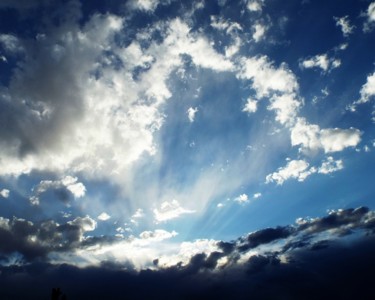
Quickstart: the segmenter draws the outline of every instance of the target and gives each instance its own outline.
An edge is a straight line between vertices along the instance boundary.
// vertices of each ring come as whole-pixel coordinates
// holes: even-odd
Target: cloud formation
[[[194,213],[196,211],[183,208],[177,200],[173,200],[169,202],[167,201],[163,201],[165,202],[161,203],[160,208],[155,208],[153,211],[156,222],[162,222],[177,218],[181,216],[181,215]]]
[[[38,259],[46,259],[47,255],[53,252],[64,252],[79,248],[86,241],[85,232],[93,231],[96,227],[96,222],[88,216],[84,217],[78,217],[63,224],[59,224],[51,220],[36,223],[20,218],[13,217],[12,219],[0,217],[0,241],[1,239],[0,253],[11,258],[15,253],[21,255],[21,259],[28,261],[32,261]]]
[[[4,198],[8,198],[10,194],[10,191],[7,189],[4,189],[0,190],[0,196]]]
[[[336,68],[340,67],[341,63],[342,62],[338,59],[333,58],[329,58],[327,54],[320,54],[303,60],[302,61],[300,65],[302,69],[318,68],[322,69],[324,72],[328,72]]]
[[[374,266],[372,256],[375,249],[374,228],[374,212],[364,207],[332,211],[327,216],[313,219],[298,219],[296,225],[270,228],[253,232],[232,242],[200,242],[196,244],[207,245],[201,251],[195,246],[196,251],[189,251],[189,259],[184,263],[180,262],[166,267],[159,259],[154,259],[154,267],[136,272],[130,264],[117,265],[105,262],[97,266],[80,268],[67,264],[32,263],[21,267],[13,266],[2,266],[0,281],[4,287],[0,292],[1,297],[12,295],[20,298],[27,294],[29,299],[39,299],[49,292],[57,281],[69,297],[78,298],[99,298],[108,297],[116,299],[139,297],[144,298],[157,297],[187,299],[228,298],[247,299],[249,294],[257,298],[306,298],[307,294],[312,298],[339,297],[361,297],[365,300],[371,290],[369,272]],[[140,239],[157,239],[172,235],[161,230],[153,232],[143,232]],[[19,220],[12,223],[13,230],[22,233],[30,226]],[[105,286],[92,286],[92,282],[105,282]],[[76,281],[82,278],[90,278],[90,281],[80,281],[79,287]],[[263,247],[269,247],[263,252],[259,251]],[[215,244],[212,248],[206,247]]]
[[[345,17],[337,18],[339,17],[334,17],[334,19],[336,22],[336,26],[340,27],[340,28],[342,32],[344,37],[346,37],[350,35],[353,31],[355,27],[351,25],[350,24],[349,17],[347,16],[343,16]]]
[[[40,197],[45,193],[49,191],[53,191],[57,198],[61,201],[67,203],[70,199],[72,195],[76,199],[84,196],[86,192],[86,187],[80,182],[78,182],[78,178],[70,176],[66,176],[60,180],[54,180],[56,181],[48,180],[43,180],[37,185],[33,188],[33,196],[30,197],[31,204],[36,205],[40,205]]]

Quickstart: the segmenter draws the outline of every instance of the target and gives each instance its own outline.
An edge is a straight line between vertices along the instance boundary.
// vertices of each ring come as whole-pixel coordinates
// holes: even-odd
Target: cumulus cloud
[[[283,125],[287,125],[288,127],[293,125],[298,114],[298,111],[301,106],[301,102],[300,102],[295,94],[284,94],[282,95],[275,95],[271,97],[270,104],[268,107],[269,110],[274,110],[276,113],[276,120]]]
[[[16,54],[22,52],[24,49],[21,42],[16,36],[9,34],[0,34],[0,43],[8,53],[12,54]]]
[[[373,27],[373,23],[375,22],[375,2],[371,2],[369,6],[365,14],[365,15],[367,18],[366,22],[365,23],[363,28],[365,32],[367,32],[371,31]]]
[[[316,151],[321,147],[321,143],[319,137],[320,128],[318,125],[310,124],[303,118],[298,118],[296,123],[294,127],[292,128],[291,133],[291,142],[292,146],[301,145],[301,151]]]
[[[250,11],[255,12],[262,11],[263,6],[265,1],[263,0],[249,0],[247,3],[247,9]]]
[[[4,198],[8,198],[10,194],[10,191],[7,189],[4,189],[0,190],[0,196]]]
[[[156,9],[160,2],[160,0],[132,0],[134,1],[130,1],[129,5],[134,9],[147,11],[148,12],[152,12]]]
[[[350,25],[349,17],[347,16],[343,16],[345,17],[337,18],[339,17],[334,17],[334,19],[336,22],[336,26],[340,27],[342,32],[344,36],[345,37],[349,36],[353,31],[355,27]]]
[[[259,57],[243,58],[241,62],[241,68],[238,77],[241,79],[248,79],[253,81],[252,88],[256,91],[258,99],[267,96],[269,96],[271,92],[292,93],[298,89],[298,84],[295,75],[289,70],[285,64],[281,64],[279,68],[275,67],[269,60],[267,56],[257,56]]]
[[[59,224],[51,220],[36,223],[20,218],[13,217],[13,219],[9,219],[0,217],[0,253],[7,255],[11,255],[15,253],[20,253],[25,260],[32,260],[43,257],[52,252],[62,252],[74,249],[79,248],[85,240],[84,233],[94,230],[96,226],[96,222],[88,216],[85,217],[78,217],[73,220],[63,224]]]
[[[361,104],[369,102],[372,99],[375,94],[375,71],[374,73],[367,76],[367,78],[366,82],[361,88],[360,92],[361,98],[353,103],[349,108],[353,111],[355,111],[357,106]]]
[[[214,28],[221,31],[225,31],[227,34],[231,34],[230,35],[243,30],[242,26],[239,23],[235,22],[231,22],[230,20],[226,20],[222,18],[220,18],[216,16],[211,16],[210,18],[211,22],[210,25]]]
[[[177,200],[173,200],[170,202],[166,201],[161,204],[160,209],[156,208],[153,210],[156,222],[162,222],[177,218],[181,216],[181,215],[195,213],[195,212],[196,211],[183,208]]]
[[[329,58],[327,54],[321,54],[305,59],[301,61],[300,66],[302,69],[319,68],[323,70],[324,72],[328,72],[332,70],[333,69],[337,68],[341,65],[341,61],[338,59],[333,58]]]
[[[165,239],[169,239],[177,235],[178,233],[175,231],[169,232],[161,229],[157,229],[153,231],[146,231],[142,232],[139,236],[141,239],[151,241],[155,241],[159,242],[165,240]]]
[[[248,98],[246,103],[243,109],[242,110],[242,111],[250,113],[253,113],[257,111],[257,103],[259,102],[250,98]]]
[[[190,27],[179,18],[160,24],[160,28],[155,30],[163,30],[163,39],[160,43],[155,41],[146,47],[142,46],[149,36],[151,29],[146,29],[138,35],[134,41],[127,46],[117,43],[115,37],[122,29],[124,19],[111,14],[102,15],[96,14],[81,25],[75,18],[66,18],[65,30],[58,28],[52,28],[48,35],[41,33],[38,38],[23,45],[21,37],[3,37],[2,41],[11,50],[21,43],[25,49],[18,65],[23,67],[13,71],[10,88],[2,92],[0,116],[7,128],[11,128],[12,132],[0,130],[1,150],[0,174],[4,175],[8,174],[19,175],[33,170],[72,173],[82,172],[86,175],[102,177],[111,176],[129,171],[128,166],[133,163],[143,154],[155,155],[156,151],[153,134],[161,128],[165,116],[161,112],[160,106],[172,95],[167,85],[167,81],[174,70],[183,64],[182,55],[190,56],[194,64],[198,67],[211,69],[218,72],[233,70],[233,64],[221,54],[216,51],[210,41],[202,34],[190,32]]]
[[[267,26],[259,23],[253,25],[253,36],[252,36],[255,42],[257,43],[264,39],[265,38],[265,34],[268,28]]]
[[[324,161],[323,161],[321,166],[319,167],[318,172],[318,173],[327,174],[338,171],[344,168],[342,160],[333,160],[335,159],[331,156],[330,156]]]
[[[353,128],[347,129],[332,128],[330,129],[322,129],[320,134],[320,138],[321,142],[323,148],[326,153],[335,152],[341,151],[348,147],[354,147],[360,143],[361,139],[361,132],[357,129]]]
[[[279,168],[276,172],[267,175],[266,179],[266,183],[275,182],[279,185],[283,184],[284,182],[285,181],[291,178],[295,178],[299,181],[304,181],[311,173],[308,169],[309,165],[310,164],[303,160],[290,160],[285,167],[284,167]]]
[[[301,182],[305,180],[309,176],[316,173],[323,174],[328,174],[342,170],[344,167],[343,160],[336,160],[331,156],[329,156],[325,159],[324,159],[319,167],[311,166],[304,160],[293,160],[289,161],[285,167],[280,167],[277,171],[266,176],[266,183],[275,182],[279,185],[281,185],[287,180],[292,178],[297,180]]]
[[[298,118],[296,123],[291,130],[291,142],[292,146],[301,145],[300,151],[305,152],[315,152],[321,148],[326,153],[339,152],[344,150],[345,148],[357,146],[361,140],[361,132],[357,129],[353,128],[347,129],[332,128],[324,129],[320,129],[319,125],[310,124],[303,118]]]
[[[59,200],[67,203],[72,195],[76,199],[84,196],[86,192],[86,187],[80,182],[78,182],[78,178],[70,176],[66,176],[60,180],[54,180],[56,181],[48,180],[43,180],[37,185],[33,188],[33,194],[30,198],[31,203],[35,205],[39,205],[41,195],[49,191],[53,191]]]
[[[112,217],[105,212],[103,212],[96,218],[102,221],[106,221],[110,219]]]
[[[238,196],[239,197],[234,198],[234,201],[241,204],[248,203],[249,201],[248,195],[246,194],[242,194]]]
[[[193,123],[195,119],[195,116],[198,111],[198,109],[199,108],[195,107],[196,108],[190,107],[187,111],[188,118],[191,123]]]

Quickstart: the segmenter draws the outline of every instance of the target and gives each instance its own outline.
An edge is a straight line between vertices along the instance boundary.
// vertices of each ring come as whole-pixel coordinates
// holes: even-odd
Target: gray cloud
[[[251,233],[245,238],[240,240],[240,246],[237,247],[241,251],[246,251],[250,249],[255,248],[261,245],[267,244],[280,239],[289,237],[294,231],[294,228],[290,227],[279,227],[275,228],[268,228]]]
[[[46,257],[48,251],[66,251],[83,247],[115,242],[108,236],[84,238],[84,233],[95,228],[95,221],[88,217],[78,218],[61,225],[49,220],[38,224],[21,219],[0,219],[0,246],[1,260],[5,262],[8,255],[16,251],[26,257],[30,263],[22,266],[13,265],[0,267],[0,284],[5,287],[0,292],[0,298],[8,297],[19,298],[28,293],[28,299],[46,298],[51,288],[58,284],[69,298],[86,299],[160,298],[169,299],[205,299],[209,298],[226,299],[248,299],[249,295],[257,299],[302,299],[330,298],[349,299],[357,298],[366,299],[372,288],[372,277],[367,274],[375,267],[373,256],[375,249],[375,239],[373,233],[375,214],[367,208],[362,207],[355,209],[336,210],[325,217],[306,220],[299,219],[296,226],[269,228],[252,233],[234,242],[217,242],[219,250],[208,254],[203,252],[193,255],[187,264],[178,263],[168,268],[145,269],[138,272],[128,263],[122,264],[112,261],[105,261],[97,267],[78,268],[72,265],[51,265],[34,259]],[[243,255],[250,252],[244,251],[243,245],[247,243],[250,251],[279,240],[291,241],[290,246],[252,255],[245,259]],[[353,235],[348,244],[347,235],[341,235],[343,228],[351,228],[361,234]],[[223,259],[227,259],[227,264],[218,263]],[[158,266],[157,258],[154,263],[154,267]],[[324,232],[323,238],[316,239]],[[238,260],[230,259],[238,255]]]
[[[66,251],[78,248],[88,243],[84,237],[85,232],[93,230],[96,226],[96,222],[88,216],[84,217],[78,217],[73,220],[61,225],[52,220],[48,220],[40,223],[35,223],[22,219],[14,217],[10,220],[5,218],[0,218],[0,254],[7,256],[11,256],[17,252],[27,261],[32,261],[36,259],[45,259],[48,254],[55,251],[60,252]]]

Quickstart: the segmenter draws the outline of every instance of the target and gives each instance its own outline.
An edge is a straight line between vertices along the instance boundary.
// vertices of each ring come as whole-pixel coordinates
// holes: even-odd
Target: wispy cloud
[[[195,212],[196,211],[183,208],[177,200],[173,200],[169,202],[167,201],[161,203],[160,208],[156,208],[153,210],[156,222],[162,222],[166,221],[180,217],[181,215],[195,213]]]

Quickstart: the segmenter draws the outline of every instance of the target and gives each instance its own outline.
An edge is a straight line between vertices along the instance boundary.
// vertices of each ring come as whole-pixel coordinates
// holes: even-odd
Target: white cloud
[[[80,198],[84,196],[85,196],[86,191],[86,187],[81,182],[77,182],[78,179],[75,177],[69,176],[65,176],[61,181],[62,184],[73,194],[75,198]]]
[[[211,21],[210,25],[214,28],[221,31],[225,31],[228,34],[233,34],[237,32],[238,31],[242,31],[242,27],[239,23],[235,22],[232,22],[228,20],[225,20],[216,16],[212,16],[210,17]]]
[[[0,44],[2,44],[6,51],[7,51],[12,54],[15,54],[23,51],[24,49],[20,41],[16,36],[9,34],[0,34]]]
[[[221,252],[221,249],[217,245],[218,242],[214,240],[203,239],[199,239],[191,242],[184,242],[179,245],[178,254],[163,255],[159,257],[159,261],[158,266],[163,267],[167,267],[175,265],[180,262],[183,266],[188,264],[194,255],[203,253],[209,256],[213,252]]]
[[[230,45],[225,47],[225,57],[229,58],[238,53],[241,47],[242,43],[241,39],[239,37],[235,37],[233,44]]]
[[[33,194],[30,198],[30,202],[34,205],[38,205],[40,201],[40,196],[44,193],[50,190],[58,191],[62,191],[62,193],[58,193],[57,195],[60,200],[65,201],[69,200],[69,195],[63,191],[69,191],[76,199],[84,196],[86,192],[86,187],[81,182],[77,182],[79,178],[70,176],[66,176],[60,180],[54,180],[56,181],[48,180],[42,180],[38,185],[33,188]]]
[[[131,216],[130,222],[135,225],[138,226],[139,224],[139,219],[143,218],[145,215],[144,211],[142,210],[144,209],[137,209],[135,213]]]
[[[99,215],[98,215],[97,219],[102,221],[106,221],[110,219],[112,217],[105,212],[103,212]]]
[[[15,121],[12,134],[0,132],[0,137],[8,137],[0,140],[0,175],[10,174],[17,175],[35,170],[77,173],[82,172],[86,175],[94,177],[113,177],[117,174],[119,181],[129,172],[129,166],[144,154],[152,155],[156,153],[154,134],[162,125],[165,117],[159,107],[172,95],[168,87],[167,82],[173,70],[182,65],[181,54],[189,55],[196,66],[217,71],[228,71],[233,69],[233,64],[224,56],[216,51],[209,40],[200,33],[192,34],[188,25],[178,19],[161,24],[164,40],[160,42],[152,42],[148,48],[141,48],[142,41],[147,40],[151,29],[146,29],[138,35],[136,40],[125,48],[114,43],[114,36],[122,29],[123,19],[109,14],[105,15],[95,15],[82,27],[72,21],[69,28],[71,35],[67,38],[64,31],[56,29],[49,34],[27,43],[27,52],[31,53],[25,57],[24,68],[13,78],[9,93],[2,98],[14,105],[9,113],[20,112],[10,119]],[[139,75],[138,79],[133,78],[133,71],[138,67],[145,68]],[[73,193],[78,193],[80,186],[71,187]],[[18,126],[21,119],[28,126]],[[123,67],[119,68],[118,59],[122,62]],[[109,56],[105,51],[113,53]]]
[[[196,113],[198,112],[198,108],[196,106],[195,108],[191,107],[187,110],[187,112],[188,118],[191,123],[194,122]]]
[[[367,82],[363,85],[360,91],[361,97],[359,104],[360,103],[365,103],[369,101],[371,97],[373,97],[375,94],[375,71],[373,74],[368,76],[367,78]]]
[[[295,75],[289,70],[285,64],[281,64],[279,68],[274,67],[272,63],[268,60],[267,56],[259,56],[261,57],[243,58],[241,61],[241,67],[238,76],[241,79],[248,79],[253,81],[252,87],[256,92],[258,98],[269,96],[271,92],[292,93],[298,89],[298,84]]]
[[[375,71],[374,73],[367,76],[367,78],[366,82],[361,88],[360,93],[361,97],[359,100],[355,101],[350,105],[346,108],[352,111],[356,111],[357,106],[361,104],[369,102],[375,95]]]
[[[297,179],[299,181],[303,181],[307,178],[306,177],[310,175],[313,170],[311,171],[308,170],[309,165],[306,161],[302,160],[290,160],[285,167],[283,167],[279,168],[277,172],[272,173],[266,176],[266,183],[275,182],[278,184],[276,185],[281,185],[287,180],[291,178]]]
[[[259,102],[250,98],[248,98],[246,103],[242,111],[250,113],[253,113],[257,111],[257,103]]]
[[[177,200],[173,200],[170,202],[166,201],[161,204],[160,209],[155,209],[153,210],[156,222],[162,222],[177,218],[181,216],[181,215],[195,213],[195,211],[194,210],[190,210],[183,208]]]
[[[317,125],[310,124],[303,118],[298,118],[296,123],[291,130],[291,142],[292,146],[302,145],[301,151],[310,151],[314,152],[321,148],[321,143],[319,137],[320,127]]]
[[[237,202],[241,204],[248,203],[249,201],[248,195],[246,194],[242,194],[237,197],[233,199],[235,200],[233,201]]]
[[[331,128],[325,129],[320,129],[319,125],[310,124],[303,118],[297,118],[297,121],[291,130],[291,142],[292,146],[301,145],[300,152],[317,152],[319,149],[323,149],[325,153],[338,152],[343,150],[348,147],[355,147],[361,142],[361,132],[357,129],[352,128],[348,129]]]
[[[131,217],[136,219],[144,217],[144,214],[143,209],[137,209],[136,212],[132,215],[133,216]]]
[[[333,69],[337,68],[341,65],[341,61],[339,59],[329,58],[327,54],[321,54],[314,56],[304,60],[300,63],[300,67],[303,69],[315,68],[319,68],[323,70],[325,72],[331,71]]]
[[[264,5],[265,0],[249,0],[247,4],[247,9],[250,11],[254,12],[258,11],[262,11],[262,8]]]
[[[331,128],[329,129],[322,129],[320,133],[320,140],[323,148],[326,153],[332,152],[336,152],[341,151],[348,147],[355,147],[360,143],[361,139],[361,132],[357,129],[353,128],[347,129]]]
[[[254,25],[253,26],[253,38],[256,43],[264,39],[265,34],[268,28],[268,27],[259,23],[258,23]]]
[[[366,12],[367,21],[366,22],[364,25],[364,31],[367,32],[371,31],[372,29],[373,24],[371,23],[375,22],[375,2],[371,2]]]
[[[334,17],[334,19],[336,22],[336,26],[340,27],[343,34],[346,37],[352,33],[355,27],[350,25],[349,17],[347,16],[343,16],[345,17],[337,18],[339,17]]]
[[[147,11],[149,12],[153,12],[159,4],[160,1],[158,0],[132,0],[129,5],[130,5],[130,7],[134,9]]]
[[[4,198],[8,198],[10,194],[10,191],[7,189],[4,189],[0,190],[0,196]]]
[[[253,196],[254,199],[257,199],[261,197],[263,195],[260,193],[255,193]]]
[[[88,216],[84,216],[86,217],[78,217],[76,218],[72,221],[67,222],[68,224],[77,226],[85,232],[92,231],[97,227],[97,222],[93,219]],[[82,241],[83,237],[83,235],[81,238]]]
[[[295,122],[296,116],[297,118],[298,111],[301,106],[301,102],[297,98],[295,94],[283,94],[281,95],[276,95],[272,96],[270,105],[268,107],[269,110],[274,110],[276,113],[276,120],[284,125],[292,126]]]
[[[153,231],[146,231],[142,232],[139,236],[142,240],[146,240],[155,242],[159,242],[164,240],[169,239],[177,235],[178,233],[175,231],[169,232],[161,229],[157,229]]]
[[[323,161],[321,166],[319,167],[318,172],[319,173],[323,174],[327,174],[338,171],[344,168],[342,160],[334,160],[334,158],[330,156],[324,161]]]

